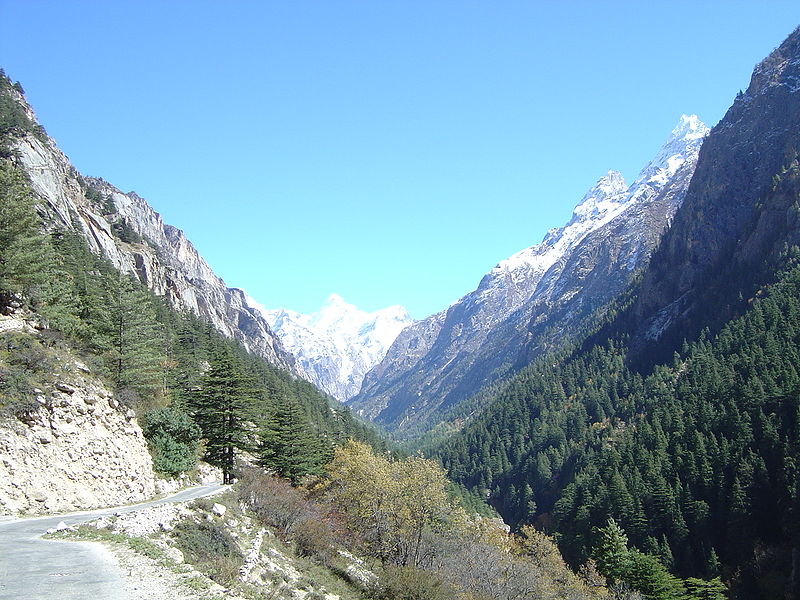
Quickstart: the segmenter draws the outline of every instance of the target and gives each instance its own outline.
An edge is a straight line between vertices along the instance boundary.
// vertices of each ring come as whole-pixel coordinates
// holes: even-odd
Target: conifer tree
[[[309,422],[299,404],[289,397],[285,397],[276,403],[273,414],[263,421],[259,430],[259,443],[256,450],[261,466],[272,469],[280,475],[296,482],[304,475],[318,471],[323,461],[321,444],[318,437],[314,435]]]
[[[12,295],[22,294],[30,298],[35,294],[37,286],[47,279],[48,272],[46,239],[39,231],[40,221],[34,207],[34,200],[23,173],[8,158],[0,158],[0,305],[7,305]]]
[[[184,412],[172,407],[161,407],[145,414],[143,421],[143,432],[148,441],[153,453],[153,465],[155,470],[175,476],[195,467],[197,447],[201,433],[197,425]]]
[[[599,571],[607,578],[608,582],[612,585],[622,580],[628,571],[630,558],[627,546],[627,537],[614,519],[609,518],[605,527],[598,529],[599,540],[595,546],[593,558],[596,562]]]
[[[642,593],[643,598],[647,600],[683,600],[685,590],[680,580],[670,574],[657,557],[634,550],[630,550],[627,562],[627,569],[623,577],[623,581],[634,589]]]
[[[129,388],[144,394],[154,394],[161,388],[161,364],[163,353],[160,342],[162,337],[150,295],[128,277],[120,274],[111,292],[110,321],[109,337],[111,346],[108,355],[108,362],[114,382],[120,388]]]
[[[687,597],[691,600],[725,600],[727,596],[727,588],[718,577],[711,580],[705,580],[694,578],[689,578],[684,582],[687,590]]]
[[[247,447],[247,439],[245,422],[252,395],[248,380],[231,351],[225,347],[221,347],[212,358],[208,371],[201,377],[199,389],[192,394],[191,399],[192,416],[199,427],[205,440],[205,460],[223,470],[223,483],[229,484],[233,482],[236,451]]]

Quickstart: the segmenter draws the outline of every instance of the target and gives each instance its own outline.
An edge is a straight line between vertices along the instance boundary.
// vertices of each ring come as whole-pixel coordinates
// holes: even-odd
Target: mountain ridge
[[[584,318],[613,298],[630,282],[636,269],[644,264],[681,201],[708,128],[696,116],[683,115],[653,159],[649,161],[629,187],[618,172],[609,171],[582,197],[566,226],[548,231],[541,243],[522,250],[497,265],[482,278],[477,288],[443,311],[411,326],[400,334],[384,360],[365,377],[361,392],[348,403],[358,412],[392,429],[422,420],[473,395],[482,386],[522,367],[536,355],[560,343],[566,332],[575,330]]]
[[[672,572],[685,577],[723,577],[732,598],[797,598],[800,594],[800,548],[797,535],[798,489],[798,353],[800,346],[800,128],[800,27],[754,69],[750,87],[738,95],[722,121],[707,135],[682,203],[640,279],[626,291],[620,310],[610,309],[608,324],[558,357],[548,355],[489,391],[483,409],[449,437],[434,439],[430,450],[459,482],[486,496],[506,519],[548,527],[557,534],[564,557],[573,565],[589,557],[599,529],[614,519],[637,549],[667,558]]]
[[[43,202],[41,211],[49,228],[75,231],[81,235],[94,253],[105,257],[119,270],[133,275],[155,293],[180,310],[190,310],[212,323],[218,331],[241,342],[248,350],[299,377],[306,377],[292,355],[288,353],[262,316],[248,306],[243,291],[225,285],[179,228],[164,223],[159,214],[135,192],[124,193],[103,179],[83,176],[75,168],[53,139],[46,135],[36,119],[36,115],[20,91],[10,87],[7,92],[33,125],[33,131],[13,138],[11,148],[29,177],[32,189]]]
[[[800,152],[800,134],[790,125],[771,127],[777,123],[795,123],[800,121],[800,101],[796,93],[800,87],[800,27],[755,68],[748,89],[737,96],[723,119],[711,132],[687,194],[690,204],[676,214],[673,224],[653,258],[653,268],[648,271],[627,317],[598,333],[599,337],[629,335],[637,342],[632,352],[649,355],[646,362],[665,361],[684,338],[696,335],[703,327],[710,326],[712,330],[743,310],[740,298],[749,298],[757,286],[767,282],[786,244],[792,245],[800,241],[792,198],[773,194],[780,186],[781,172],[785,173]],[[706,153],[714,153],[715,162],[701,160]],[[716,305],[716,315],[705,315],[709,305]],[[705,227],[706,223],[715,223],[715,228]]]

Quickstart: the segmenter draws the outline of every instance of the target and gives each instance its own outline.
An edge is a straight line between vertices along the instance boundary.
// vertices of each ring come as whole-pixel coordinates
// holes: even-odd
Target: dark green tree
[[[155,470],[173,476],[192,469],[196,466],[197,451],[201,433],[200,429],[187,414],[173,407],[160,407],[145,414],[143,420],[143,431],[153,453],[153,463]]]
[[[0,306],[6,306],[13,295],[24,295],[28,300],[35,299],[39,286],[48,279],[49,272],[47,239],[40,232],[41,223],[34,206],[34,199],[24,175],[9,158],[0,158]]]
[[[727,588],[718,577],[711,580],[705,580],[694,578],[685,579],[686,593],[685,600],[725,600],[727,597]]]
[[[250,380],[245,375],[239,363],[231,350],[224,346],[217,350],[210,362],[209,368],[203,375],[199,383],[199,388],[192,394],[190,404],[194,421],[200,426],[205,443],[205,460],[222,469],[224,484],[232,483],[234,476],[236,450],[247,448],[247,433],[248,407],[252,404],[253,393]]]
[[[685,591],[681,581],[669,573],[657,557],[634,550],[630,550],[626,571],[622,579],[627,585],[641,593],[645,600],[683,600]]]
[[[275,404],[273,413],[261,423],[258,434],[259,441],[256,451],[260,465],[273,470],[280,475],[296,482],[304,475],[318,471],[325,460],[322,443],[313,430],[301,407],[289,397]]]
[[[155,314],[152,295],[130,278],[120,274],[111,290],[110,297],[111,303],[109,307],[110,323],[109,337],[110,345],[107,360],[113,381],[118,388],[129,388],[140,394],[154,395],[162,388],[161,364],[164,359],[162,344],[164,334]]]
[[[623,581],[629,569],[630,554],[627,545],[627,537],[614,519],[608,519],[606,526],[597,530],[597,542],[594,548],[593,557],[596,561],[598,570],[604,575],[610,585]]]

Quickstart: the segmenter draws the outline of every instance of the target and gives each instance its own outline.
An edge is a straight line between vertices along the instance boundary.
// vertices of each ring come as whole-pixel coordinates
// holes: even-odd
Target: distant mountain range
[[[546,350],[554,348],[578,332],[586,319],[620,293],[644,265],[683,199],[697,163],[698,154],[708,129],[696,116],[683,116],[658,152],[629,187],[619,172],[610,171],[597,182],[576,206],[572,218],[563,228],[550,230],[541,243],[521,251],[500,263],[481,280],[479,287],[443,311],[409,327],[402,332],[379,364],[366,375],[361,392],[348,403],[358,412],[391,429],[413,428],[437,422],[442,411],[472,396],[484,386],[514,372]]]
[[[383,359],[388,349],[402,330],[412,324],[413,320],[402,306],[392,306],[369,314],[344,301],[338,294],[331,294],[319,310],[308,315],[285,309],[267,310],[251,300],[249,305],[258,309],[289,351],[293,353],[304,372],[318,387],[340,401],[347,400],[359,391],[364,375]]]

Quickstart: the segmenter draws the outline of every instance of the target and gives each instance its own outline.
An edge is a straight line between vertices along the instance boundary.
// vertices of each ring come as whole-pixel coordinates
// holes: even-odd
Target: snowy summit
[[[365,374],[384,357],[388,349],[402,330],[414,322],[403,306],[393,306],[371,313],[359,309],[336,294],[331,294],[319,310],[311,314],[303,314],[283,308],[268,310],[249,300],[250,306],[261,312],[286,349],[292,353],[314,384],[338,400],[344,401],[358,393]]]

